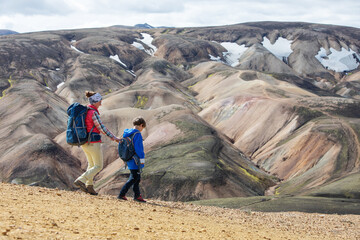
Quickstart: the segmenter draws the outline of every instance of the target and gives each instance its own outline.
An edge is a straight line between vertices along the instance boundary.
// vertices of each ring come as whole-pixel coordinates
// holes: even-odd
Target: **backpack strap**
[[[136,137],[134,136],[140,132],[136,132],[132,134],[130,138],[133,143],[133,138]]]
[[[88,134],[88,140],[87,142],[89,145],[91,137],[91,133],[92,133],[95,127],[95,123]],[[96,110],[92,108],[87,106],[86,117],[89,109],[90,109],[95,111]]]
[[[89,144],[90,143],[91,135],[91,134],[95,127],[95,125],[94,125],[88,134],[88,139],[87,143]]]
[[[137,132],[133,133],[130,137],[131,143],[134,148],[134,152],[135,150],[134,144],[133,140],[136,134],[140,132]],[[135,152],[134,156],[136,154]]]
[[[73,123],[73,127],[75,130],[78,143],[78,147],[80,147],[80,140],[78,136],[78,133],[77,128],[75,122],[75,118],[73,118],[72,123]]]

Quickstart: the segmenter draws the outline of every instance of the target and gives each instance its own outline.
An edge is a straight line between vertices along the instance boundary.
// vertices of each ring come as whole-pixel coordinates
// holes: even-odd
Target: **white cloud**
[[[126,0],[120,0],[116,1],[110,0],[86,0],[78,1],[73,3],[74,0],[62,0],[70,5],[72,5],[74,9],[77,9],[82,12],[101,14],[106,14],[121,13],[126,14],[135,13],[164,13],[179,12],[183,10],[184,8],[182,1],[172,0],[144,1],[146,0],[134,0],[130,1]]]
[[[259,0],[200,0],[196,1],[190,0],[146,0],[118,1],[106,0],[0,0],[0,28],[9,29],[20,32],[26,32],[48,30],[83,28],[92,27],[105,27],[115,25],[133,25],[146,22],[154,26],[192,27],[201,26],[215,26],[257,21],[298,21],[360,27],[360,1],[350,0],[337,1],[333,0],[320,0],[316,1],[304,0],[300,1],[290,0],[275,0],[271,1]]]
[[[65,14],[73,10],[70,4],[66,3],[66,1],[39,0],[0,0],[0,14],[6,14],[12,15],[12,14],[35,15],[40,15]]]

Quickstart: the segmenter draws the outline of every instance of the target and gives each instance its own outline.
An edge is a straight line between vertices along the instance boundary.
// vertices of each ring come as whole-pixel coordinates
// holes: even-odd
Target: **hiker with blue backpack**
[[[141,117],[136,117],[133,121],[134,128],[130,129],[125,129],[123,135],[123,139],[128,138],[131,144],[132,143],[134,148],[134,152],[130,158],[130,160],[127,160],[126,163],[130,171],[130,175],[128,180],[122,188],[118,196],[118,199],[123,200],[127,200],[126,196],[125,196],[129,189],[133,186],[134,196],[134,200],[140,202],[146,202],[141,196],[139,184],[141,179],[141,170],[144,166],[145,162],[145,156],[143,144],[143,140],[141,132],[146,126],[145,120]],[[120,142],[119,147],[120,151],[121,144]]]
[[[101,148],[101,137],[100,132],[108,137],[113,141],[119,142],[121,140],[118,138],[105,127],[100,118],[100,114],[98,110],[102,103],[102,96],[98,93],[86,91],[86,96],[89,100],[89,104],[84,114],[87,114],[84,116],[86,128],[86,135],[88,139],[83,142],[79,141],[78,146],[80,145],[86,156],[88,164],[87,170],[79,177],[74,181],[74,185],[78,187],[83,191],[92,195],[97,195],[98,193],[94,189],[93,184],[93,180],[96,174],[102,170],[103,166],[103,154]],[[69,131],[69,135],[73,132],[79,133],[77,131]],[[67,124],[71,125],[71,122]],[[70,136],[69,139],[73,139]],[[72,109],[69,107],[70,111]],[[75,123],[72,124],[75,126]],[[76,136],[78,139],[80,138]]]

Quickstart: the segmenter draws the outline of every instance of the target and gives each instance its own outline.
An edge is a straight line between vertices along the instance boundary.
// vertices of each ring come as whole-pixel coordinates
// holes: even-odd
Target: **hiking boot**
[[[134,197],[134,201],[141,202],[145,203],[147,201],[143,199],[141,195],[139,197],[135,198]]]
[[[76,180],[74,183],[74,185],[81,189],[83,192],[88,193],[88,191],[86,185],[82,182],[80,180]]]
[[[93,185],[88,185],[87,188],[87,192],[92,195],[98,195],[98,193],[94,190]]]
[[[127,201],[125,200],[127,200],[126,196],[118,196],[118,199],[123,200]]]

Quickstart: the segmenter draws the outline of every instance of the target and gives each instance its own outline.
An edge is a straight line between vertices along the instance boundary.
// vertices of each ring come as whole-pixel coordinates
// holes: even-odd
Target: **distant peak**
[[[4,29],[0,29],[0,35],[8,35],[13,34],[17,34],[19,33],[11,30]]]
[[[146,23],[143,24],[137,24],[133,27],[138,28],[142,28],[149,29],[156,28]]]

